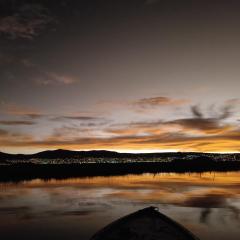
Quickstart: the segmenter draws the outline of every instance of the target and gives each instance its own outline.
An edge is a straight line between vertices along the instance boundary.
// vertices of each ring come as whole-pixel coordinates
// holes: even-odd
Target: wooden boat
[[[192,233],[182,226],[161,213],[154,207],[148,207],[133,213],[122,218],[110,224],[95,234],[90,240],[199,240]]]

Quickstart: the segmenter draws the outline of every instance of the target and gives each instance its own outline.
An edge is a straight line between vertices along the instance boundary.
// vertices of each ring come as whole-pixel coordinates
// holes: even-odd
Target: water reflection
[[[43,181],[39,179],[18,183],[0,183],[0,233],[3,239],[17,239],[21,238],[28,239],[56,238],[61,239],[87,239],[96,231],[113,220],[138,209],[151,205],[158,206],[161,211],[184,225],[201,238],[207,240],[213,237],[220,239],[239,239],[240,233],[240,173],[236,172],[229,173],[180,174],[169,173],[156,175],[150,174],[107,177],[79,178],[72,179]]]

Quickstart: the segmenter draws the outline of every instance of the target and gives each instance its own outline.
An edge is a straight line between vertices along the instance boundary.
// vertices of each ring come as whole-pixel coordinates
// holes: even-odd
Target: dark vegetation
[[[52,178],[61,179],[76,177],[107,176],[116,175],[137,174],[148,173],[175,172],[179,173],[190,172],[219,171],[233,171],[240,170],[239,154],[227,154],[189,153],[160,153],[138,154],[121,153],[106,151],[96,151],[80,152],[61,150],[57,150],[53,151],[47,151],[30,155],[15,155],[3,153],[0,153],[0,181],[14,181],[14,182],[39,178],[47,180]],[[40,163],[36,164],[31,161],[37,158]],[[55,164],[49,164],[49,160],[54,160]],[[71,163],[74,158],[75,163]]]
[[[61,179],[77,177],[106,176],[149,173],[174,172],[180,173],[189,172],[220,171],[233,171],[240,170],[240,162],[216,162],[212,160],[206,159],[199,162],[194,161],[196,160],[189,160],[185,161],[179,160],[175,160],[171,162],[143,162],[121,163],[113,163],[71,164],[24,164],[8,165],[4,165],[0,166],[0,181],[11,181],[15,182],[25,180],[29,180],[39,178],[47,180],[52,178],[57,179]]]

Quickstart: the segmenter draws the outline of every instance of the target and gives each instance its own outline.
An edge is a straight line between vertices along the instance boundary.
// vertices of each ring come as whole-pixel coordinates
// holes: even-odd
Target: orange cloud
[[[188,136],[180,133],[176,134],[163,134],[147,136],[126,136],[110,137],[106,138],[102,137],[80,137],[76,136],[72,137],[66,136],[54,136],[46,138],[42,140],[35,140],[31,138],[23,136],[9,137],[5,137],[4,141],[1,141],[0,146],[9,147],[48,148],[52,149],[55,148],[78,149],[108,149],[143,150],[149,149],[168,150],[194,151],[215,152],[232,151],[239,151],[240,147],[240,132],[230,134],[214,136],[201,136],[197,137],[193,136]]]
[[[166,121],[160,120],[148,122],[134,122],[126,124],[118,124],[106,125],[102,123],[98,124],[99,118],[86,117],[73,116],[73,120],[84,120],[84,124],[78,123],[70,123],[56,129],[49,135],[40,139],[26,134],[16,134],[13,138],[13,133],[9,134],[3,133],[4,141],[0,141],[0,147],[5,147],[20,148],[27,147],[32,149],[37,148],[49,149],[60,148],[81,150],[82,149],[96,149],[133,150],[144,151],[148,150],[191,151],[214,152],[239,152],[240,148],[240,129],[236,122],[229,123],[225,121],[229,108],[223,108],[221,112],[216,117],[204,117],[198,108],[192,108],[193,117],[176,119]],[[92,122],[93,120],[97,122]]]

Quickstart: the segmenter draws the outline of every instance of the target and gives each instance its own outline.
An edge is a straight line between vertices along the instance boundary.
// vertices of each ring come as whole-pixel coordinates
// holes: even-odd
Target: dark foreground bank
[[[240,162],[229,161],[223,162],[208,162],[204,163],[200,162],[191,162],[178,161],[174,162],[169,162],[161,163],[163,162],[121,163],[103,163],[69,164],[26,164],[4,165],[0,165],[0,181],[4,182],[9,181],[16,181],[29,180],[38,178],[45,179],[49,179],[53,178],[58,179],[62,179],[74,177],[108,176],[134,174],[151,173],[174,172],[178,173],[191,172],[219,171],[235,171],[240,170]]]

